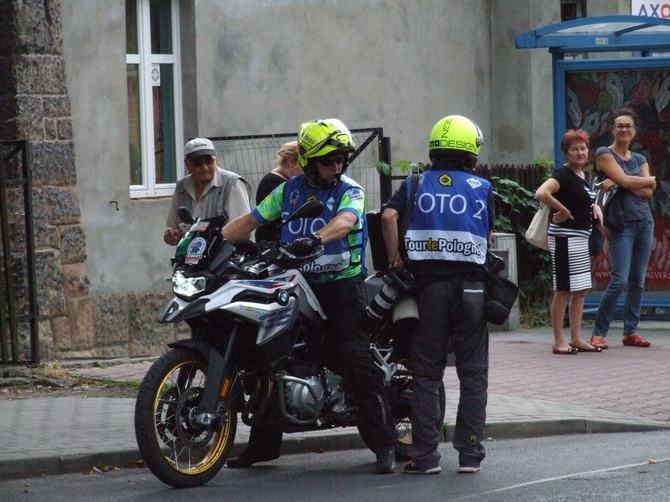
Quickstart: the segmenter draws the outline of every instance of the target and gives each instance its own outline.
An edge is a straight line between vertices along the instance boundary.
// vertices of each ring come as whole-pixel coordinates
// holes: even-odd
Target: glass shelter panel
[[[593,165],[595,150],[601,146],[609,146],[613,139],[609,129],[609,121],[613,112],[622,108],[632,109],[636,117],[637,134],[631,145],[631,150],[641,153],[647,158],[651,174],[657,177],[657,188],[650,202],[655,222],[655,229],[651,260],[647,272],[645,289],[650,292],[670,290],[670,104],[670,66],[666,60],[665,67],[611,67],[605,70],[565,71],[566,111],[565,122],[568,129],[581,128],[587,131],[590,136],[590,164]],[[604,291],[611,277],[607,241],[604,253],[593,259],[593,291]]]

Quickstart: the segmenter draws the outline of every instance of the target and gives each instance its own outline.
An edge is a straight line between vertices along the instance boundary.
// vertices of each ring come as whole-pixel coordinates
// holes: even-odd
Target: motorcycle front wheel
[[[207,376],[207,363],[205,358],[197,353],[181,349],[172,349],[156,361],[148,371],[140,387],[135,408],[135,432],[140,454],[152,473],[164,483],[177,488],[200,486],[212,479],[222,468],[232,448],[236,431],[237,417],[230,402],[225,409],[222,424],[207,427],[195,422],[195,415],[202,396]]]

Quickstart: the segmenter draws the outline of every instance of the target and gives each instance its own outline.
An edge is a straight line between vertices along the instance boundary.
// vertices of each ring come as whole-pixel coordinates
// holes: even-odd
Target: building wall
[[[165,199],[130,200],[129,191],[125,16],[125,0],[62,0],[63,36],[63,49],[69,93],[72,104],[73,135],[77,168],[77,185],[80,192],[82,222],[87,237],[88,257],[87,263],[92,296],[165,286],[165,278],[169,276],[169,259],[171,249],[161,241],[169,202]]]
[[[463,114],[477,121],[486,138],[480,160],[489,163],[525,163],[540,156],[552,159],[551,57],[544,51],[521,51],[514,48],[514,37],[530,29],[559,22],[560,0],[417,0],[413,2],[386,0],[288,0],[269,2],[242,0],[184,0],[180,2],[184,124],[184,137],[274,133],[295,130],[308,119],[337,116],[352,128],[382,126],[391,140],[393,159],[427,160],[427,136],[433,124],[446,114]],[[170,198],[131,200],[129,194],[124,0],[60,0],[62,19],[62,50],[69,93],[81,222],[86,241],[86,259],[91,307],[90,339],[85,351],[72,347],[56,352],[64,357],[87,355],[143,355],[160,350],[161,343],[174,337],[174,331],[155,324],[154,317],[165,297],[171,251],[161,240]],[[606,0],[589,1],[589,15],[603,14],[621,7]]]
[[[211,78],[198,78],[198,112],[200,131],[230,134],[296,130],[299,124],[312,118],[337,116],[351,127],[383,126],[385,134],[391,138],[394,158],[427,160],[427,136],[434,123],[447,113],[468,115],[480,124],[486,135],[490,130],[491,88],[491,2],[486,0],[455,1],[421,0],[409,3],[385,0],[350,0],[317,2],[291,1],[260,4],[243,0],[209,3],[209,8],[196,10],[196,24],[204,28],[198,31],[198,77],[211,74]],[[213,31],[220,36],[210,41]]]
[[[487,138],[491,138],[492,81],[491,74],[490,1],[443,2],[438,0],[421,0],[410,8],[402,2],[384,1],[292,2],[203,1],[182,3],[185,137],[282,132],[296,130],[300,123],[313,118],[337,116],[352,128],[382,126],[391,139],[394,159],[408,158],[425,161],[428,131],[441,116],[454,113],[467,115],[479,123]],[[125,4],[123,0],[62,0],[63,22],[63,50],[72,106],[74,139],[83,225],[87,236],[90,291],[93,296],[158,288],[165,284],[172,249],[161,241],[169,199],[133,200],[129,199],[125,64]],[[482,160],[496,160],[490,150],[484,150]]]

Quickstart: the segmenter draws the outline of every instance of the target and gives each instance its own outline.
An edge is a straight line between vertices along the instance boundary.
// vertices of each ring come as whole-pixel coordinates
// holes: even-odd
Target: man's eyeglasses
[[[205,164],[209,165],[213,163],[215,158],[211,155],[204,155],[188,161],[194,166],[199,167],[205,165]]]
[[[346,158],[342,155],[339,156],[326,158],[322,158],[316,159],[321,165],[325,167],[330,167],[334,165],[332,164],[342,164]]]
[[[615,127],[616,129],[621,130],[630,130],[636,127],[635,126],[634,124],[616,124]]]

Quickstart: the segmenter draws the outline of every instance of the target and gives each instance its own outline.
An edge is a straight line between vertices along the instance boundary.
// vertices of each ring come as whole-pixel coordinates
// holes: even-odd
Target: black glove
[[[311,254],[315,252],[319,245],[321,245],[321,239],[320,235],[316,234],[312,234],[311,236],[297,239],[289,245],[289,251],[296,256],[306,256]]]

